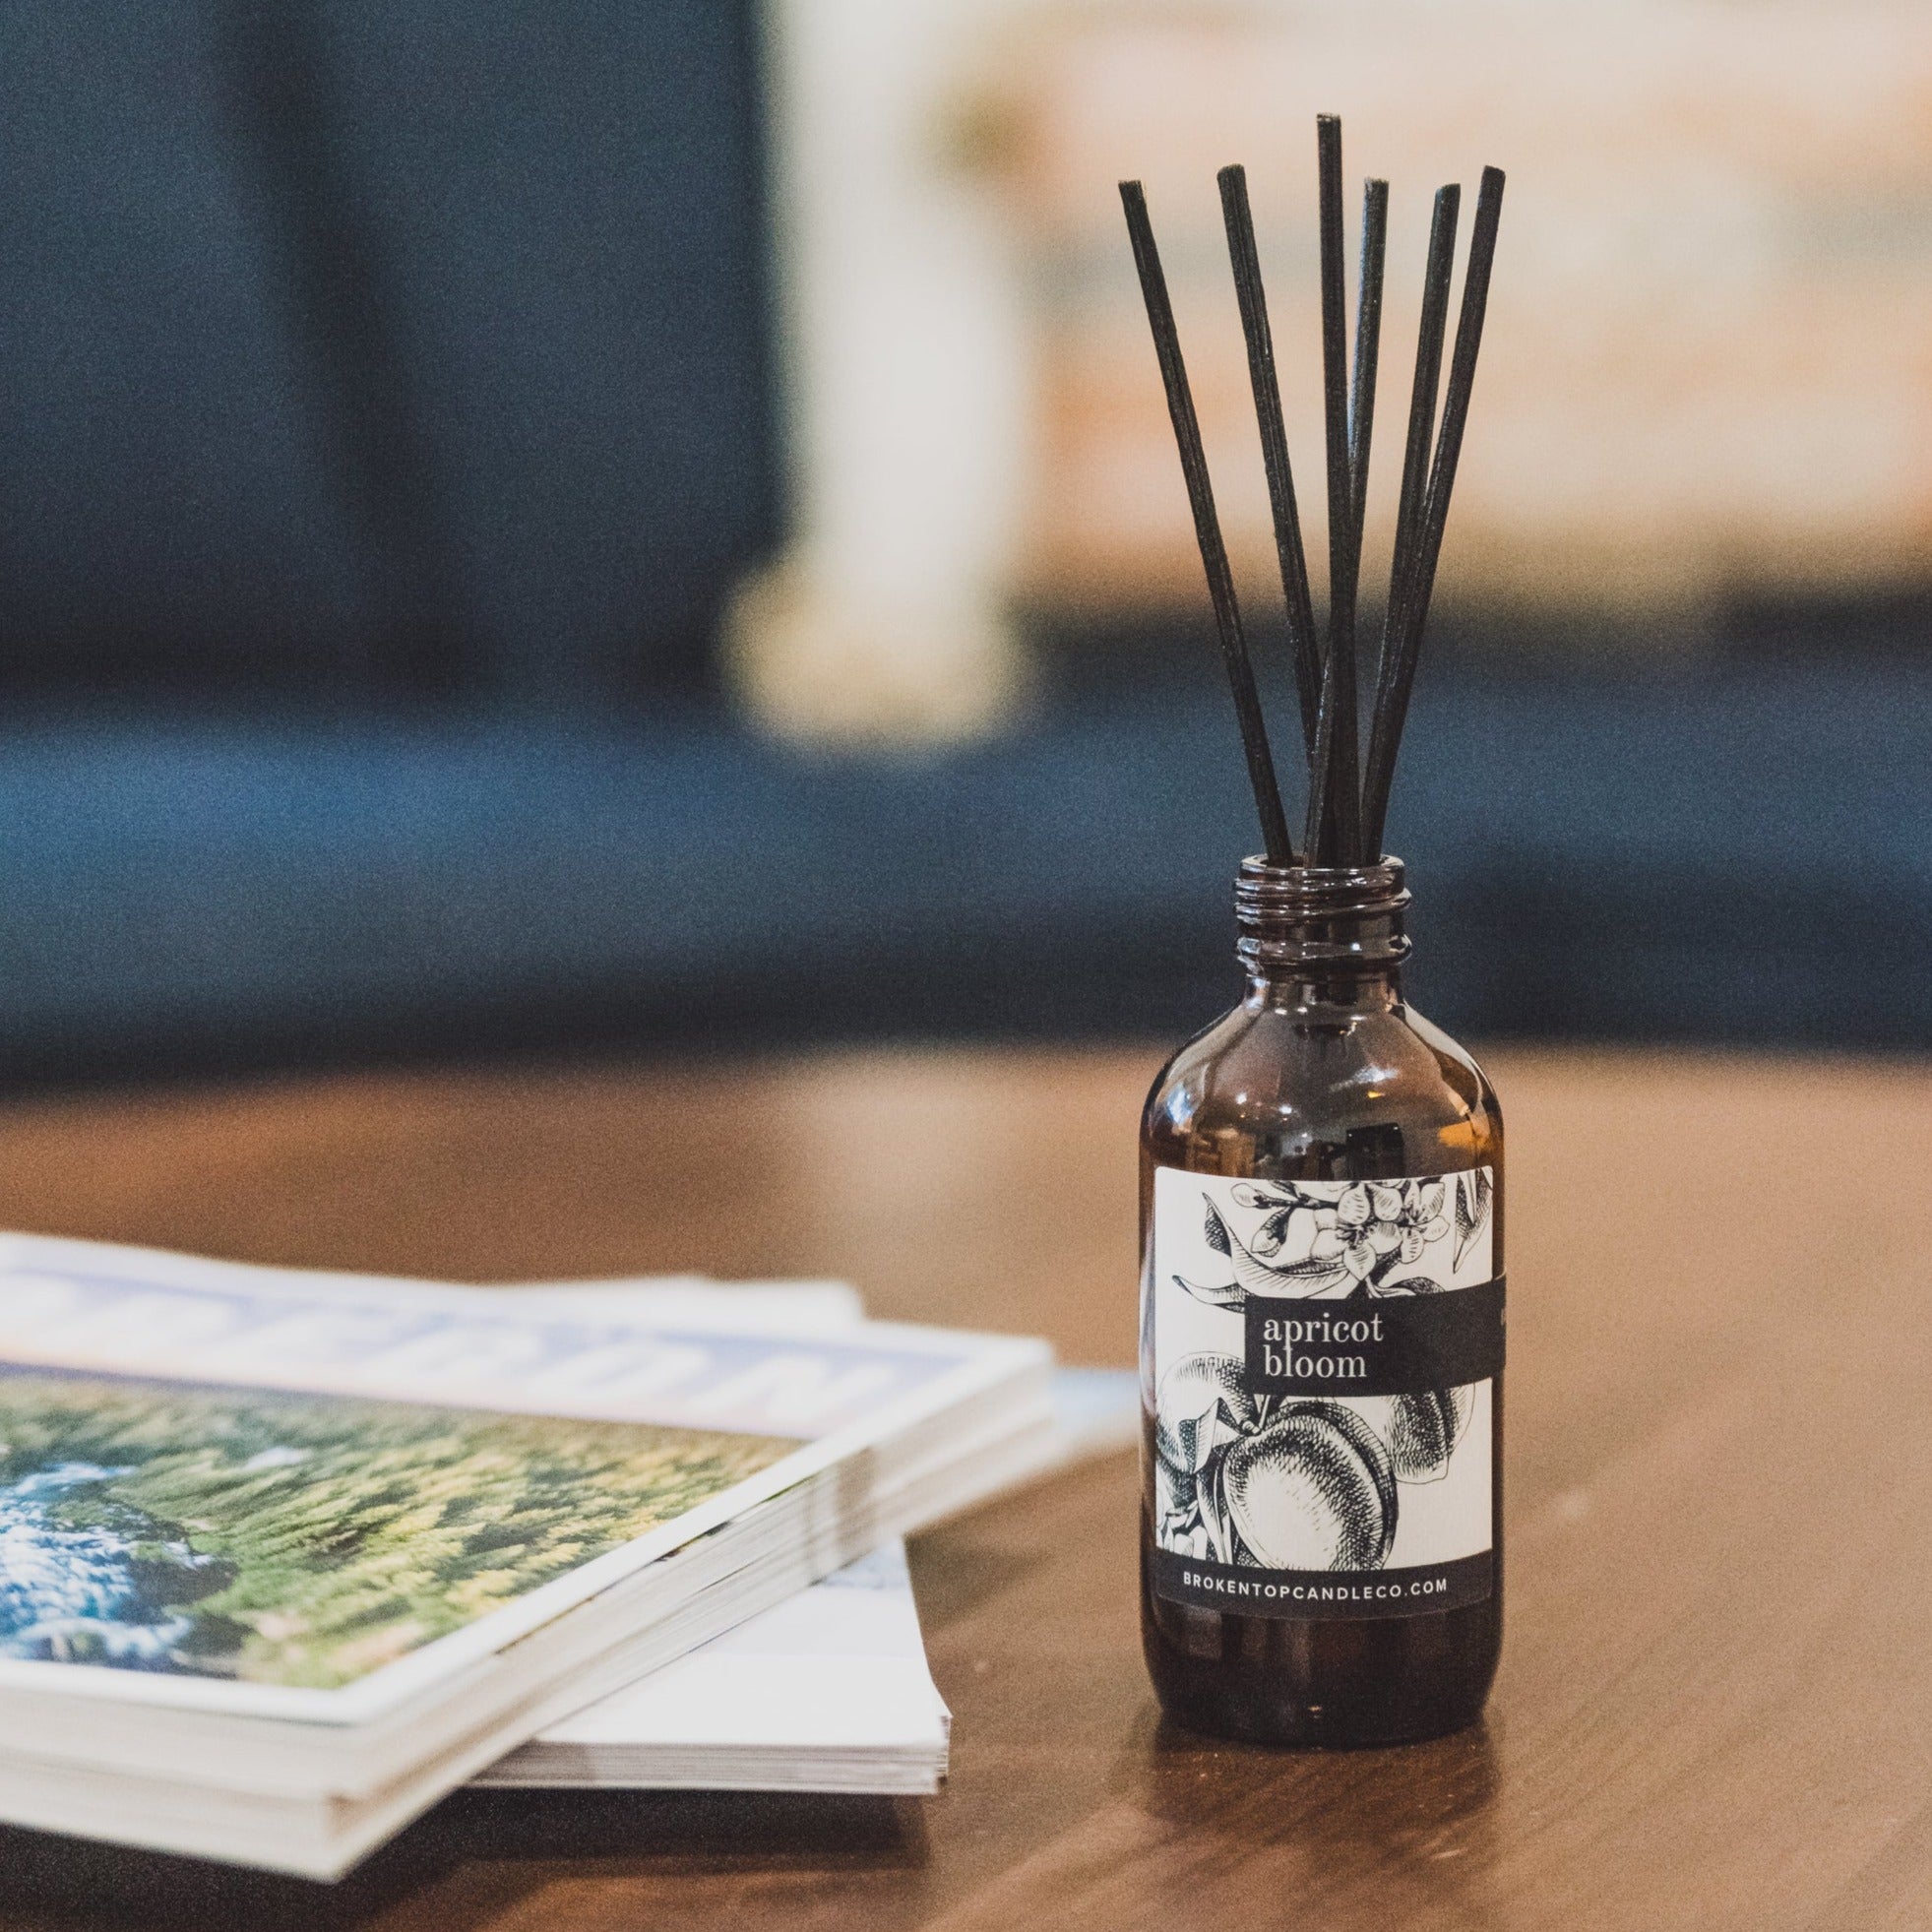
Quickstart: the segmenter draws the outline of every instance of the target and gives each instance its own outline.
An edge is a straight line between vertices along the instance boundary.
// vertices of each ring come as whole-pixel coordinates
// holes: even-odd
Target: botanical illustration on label
[[[1232,1180],[1166,1167],[1155,1170],[1151,1294],[1143,1312],[1143,1356],[1155,1413],[1155,1588],[1161,1595],[1198,1607],[1287,1617],[1367,1617],[1434,1612],[1486,1598],[1493,1591],[1492,1384],[1504,1361],[1504,1281],[1493,1273],[1493,1176],[1486,1166],[1456,1175],[1357,1183]]]

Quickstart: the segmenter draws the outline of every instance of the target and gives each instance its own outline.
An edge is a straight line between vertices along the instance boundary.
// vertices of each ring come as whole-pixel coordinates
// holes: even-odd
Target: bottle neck
[[[1253,856],[1243,861],[1236,884],[1237,953],[1248,974],[1250,997],[1273,1005],[1388,1008],[1401,1003],[1401,968],[1410,950],[1403,919],[1409,901],[1402,860],[1386,857],[1372,865],[1344,867],[1278,866]]]

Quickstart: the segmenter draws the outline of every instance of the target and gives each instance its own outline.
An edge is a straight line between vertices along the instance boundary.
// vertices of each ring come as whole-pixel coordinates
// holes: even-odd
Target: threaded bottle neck
[[[1252,977],[1276,981],[1290,979],[1318,984],[1394,979],[1412,947],[1403,927],[1408,899],[1402,860],[1386,857],[1371,865],[1341,867],[1278,866],[1257,856],[1243,861],[1236,883],[1237,954]]]

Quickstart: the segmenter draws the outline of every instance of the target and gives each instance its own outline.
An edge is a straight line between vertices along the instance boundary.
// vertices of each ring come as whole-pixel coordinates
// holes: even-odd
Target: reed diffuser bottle
[[[1168,1716],[1195,1730],[1285,1744],[1389,1744],[1441,1735],[1479,1716],[1497,1665],[1502,1632],[1503,1140],[1496,1095],[1471,1058],[1405,1004],[1405,868],[1382,849],[1383,827],[1475,369],[1503,179],[1485,171],[1441,419],[1436,406],[1453,267],[1457,190],[1437,195],[1387,609],[1365,751],[1358,740],[1354,605],[1374,396],[1388,188],[1371,180],[1364,194],[1359,300],[1350,368],[1342,267],[1340,124],[1325,116],[1318,133],[1331,595],[1325,636],[1314,623],[1244,176],[1225,169],[1220,188],[1268,474],[1309,776],[1307,823],[1298,849],[1289,835],[1164,283],[1139,184],[1122,190],[1268,849],[1242,863],[1234,895],[1244,997],[1172,1058],[1153,1087],[1142,1128],[1143,1635],[1150,1673]]]
[[[1149,1667],[1166,1712],[1192,1729],[1287,1742],[1374,1744],[1435,1735],[1474,1720],[1495,1671],[1501,1638],[1502,1134],[1494,1093],[1470,1057],[1404,1005],[1401,984],[1406,893],[1399,860],[1352,868],[1277,867],[1250,859],[1237,885],[1238,947],[1248,979],[1242,1003],[1177,1054],[1155,1083],[1142,1128],[1144,1379],[1148,1391],[1143,1622]]]

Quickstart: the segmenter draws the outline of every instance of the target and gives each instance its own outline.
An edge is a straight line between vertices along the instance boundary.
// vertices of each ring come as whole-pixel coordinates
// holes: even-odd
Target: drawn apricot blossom
[[[1409,1265],[1419,1259],[1426,1244],[1447,1237],[1451,1227],[1444,1210],[1446,1192],[1442,1182],[1400,1185],[1359,1182],[1344,1192],[1333,1207],[1315,1210],[1316,1230],[1310,1250],[1310,1260],[1337,1260],[1359,1282],[1398,1264]]]

